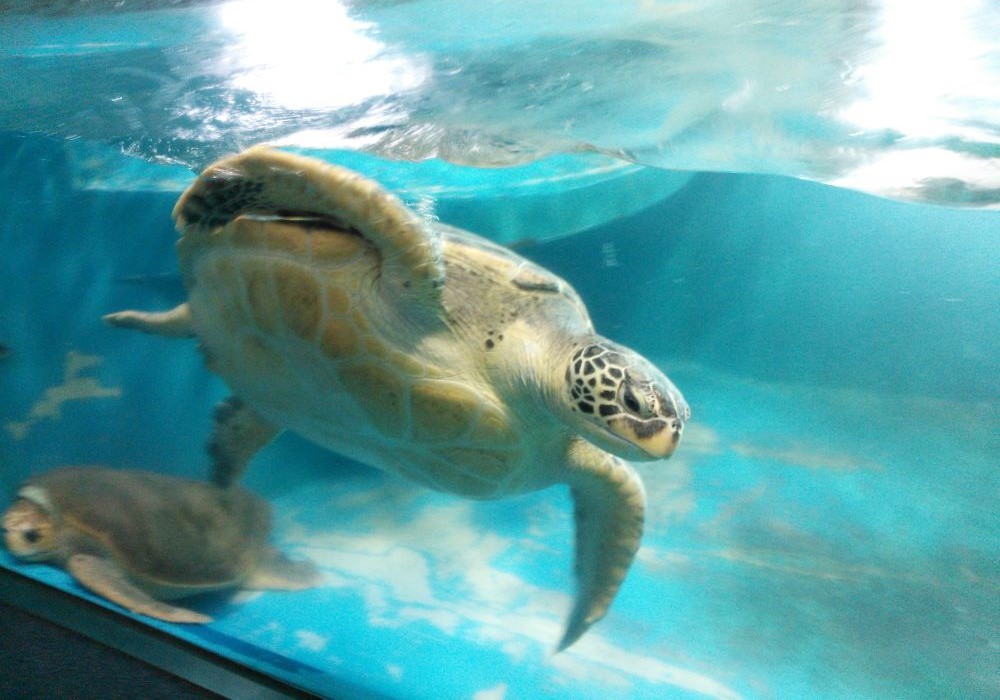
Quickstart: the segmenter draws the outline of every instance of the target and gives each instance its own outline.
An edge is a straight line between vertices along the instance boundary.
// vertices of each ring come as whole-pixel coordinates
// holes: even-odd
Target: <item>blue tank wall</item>
[[[771,380],[968,400],[996,400],[1000,393],[1000,214],[904,204],[789,178],[704,173],[675,196],[641,213],[581,235],[523,251],[567,276],[585,298],[600,330],[654,356],[694,361],[727,372]]]
[[[138,305],[167,306],[181,297],[169,214],[173,195],[153,193],[109,193],[77,191],[71,186],[71,170],[59,145],[34,138],[8,136],[1,141],[3,202],[0,220],[0,243],[9,253],[0,258],[0,339],[11,351],[0,367],[0,420],[4,425],[2,440],[5,485],[10,488],[28,473],[65,463],[112,463],[189,473],[197,469],[187,461],[199,459],[201,437],[193,451],[185,435],[199,419],[189,414],[191,405],[211,406],[209,393],[221,391],[200,374],[200,360],[190,344],[179,343],[168,349],[158,338],[139,343],[102,325],[99,317],[127,299]],[[119,394],[105,399],[53,401],[61,421],[40,415],[22,437],[13,436],[9,423],[31,421],[31,412],[53,387],[64,384],[71,351],[101,359],[77,372],[78,393],[101,393],[100,387]],[[135,275],[154,275],[149,281],[130,281]],[[155,275],[170,273],[165,282]],[[209,428],[207,413],[201,427]]]
[[[701,174],[674,196],[635,215],[563,240],[520,246],[520,251],[566,276],[586,299],[599,330],[668,363],[691,362],[727,373],[791,383],[812,384],[994,403],[1000,394],[997,340],[1000,335],[1000,215],[903,204],[778,177]],[[193,344],[116,331],[100,324],[100,315],[122,307],[167,308],[182,298],[173,246],[175,238],[170,215],[176,192],[113,192],[74,189],[71,168],[61,144],[34,137],[7,134],[0,141],[2,212],[0,219],[0,338],[13,352],[0,366],[0,415],[6,421],[24,418],[41,395],[63,375],[69,349],[105,360],[79,374],[120,392],[116,400],[88,402],[87,435],[68,435],[52,421],[39,420],[25,439],[5,444],[10,459],[31,457],[34,469],[66,461],[107,460],[109,442],[128,461],[195,474],[204,467],[200,444],[209,427],[208,408],[226,390],[205,372]],[[79,406],[68,400],[58,410],[72,412]],[[135,422],[122,430],[123,415]]]

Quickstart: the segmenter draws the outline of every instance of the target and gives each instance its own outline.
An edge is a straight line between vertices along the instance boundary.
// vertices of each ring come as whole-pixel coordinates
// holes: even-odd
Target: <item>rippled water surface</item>
[[[1000,12],[990,0],[935,2],[819,0],[769,2],[633,0],[626,2],[466,2],[451,0],[328,2],[235,0],[228,2],[9,2],[0,23],[0,82],[4,95],[0,127],[106,142],[140,158],[199,166],[222,154],[265,139],[314,149],[347,148],[409,161],[438,157],[454,163],[491,166],[531,161],[547,154],[591,152],[663,168],[784,174],[837,184],[895,198],[979,207],[1000,203],[1000,47]]]

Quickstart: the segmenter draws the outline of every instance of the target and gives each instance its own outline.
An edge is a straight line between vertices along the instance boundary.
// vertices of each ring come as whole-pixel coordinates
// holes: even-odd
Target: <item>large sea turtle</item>
[[[148,472],[97,467],[62,467],[25,481],[2,519],[5,544],[14,556],[29,561],[46,561],[65,567],[84,587],[136,613],[172,622],[199,623],[211,621],[206,615],[162,602],[203,592],[234,587],[295,590],[317,585],[321,578],[310,562],[290,560],[267,544],[270,527],[270,506],[241,488],[222,489],[211,484]]]
[[[216,429],[210,442],[215,482],[231,484],[258,450],[286,428],[350,458],[402,474],[433,489],[477,499],[493,499],[566,482],[575,500],[577,597],[559,648],[566,648],[605,614],[629,568],[642,536],[645,496],[640,478],[624,460],[656,460],[672,455],[690,411],[680,392],[663,373],[635,352],[596,334],[582,300],[564,280],[510,251],[467,232],[422,219],[374,182],[342,167],[257,146],[209,166],[183,194],[172,213],[181,234],[178,249],[188,302],[163,313],[123,311],[105,317],[112,324],[164,335],[198,337],[208,367],[223,378],[235,394],[216,411]]]

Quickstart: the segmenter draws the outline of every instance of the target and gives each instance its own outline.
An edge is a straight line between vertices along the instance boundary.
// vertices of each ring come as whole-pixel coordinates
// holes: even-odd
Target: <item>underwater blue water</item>
[[[204,628],[143,621],[306,689],[333,696],[511,700],[523,698],[988,698],[1000,695],[1000,613],[997,609],[1000,472],[1000,217],[988,192],[997,167],[984,132],[996,133],[995,100],[964,101],[943,143],[973,157],[970,178],[947,192],[988,194],[947,207],[908,203],[787,176],[833,181],[843,174],[831,154],[846,143],[790,82],[788,133],[761,131],[776,103],[750,100],[756,110],[723,109],[738,125],[691,107],[699,144],[719,155],[719,168],[684,156],[681,138],[649,139],[648,117],[663,104],[644,87],[668,85],[671,106],[720,105],[738,48],[757,71],[777,67],[810,83],[827,55],[806,50],[822,28],[823,47],[852,51],[872,37],[851,29],[875,21],[868,5],[801,2],[799,18],[733,17],[731,3],[706,3],[713,13],[700,17],[676,3],[622,4],[613,18],[585,4],[575,16],[557,2],[529,14],[522,3],[485,3],[478,24],[462,23],[451,3],[353,3],[347,16],[393,51],[350,43],[362,65],[416,56],[427,63],[441,92],[389,81],[397,100],[364,97],[359,104],[277,107],[247,84],[236,98],[211,79],[253,74],[233,61],[212,63],[206,46],[229,46],[202,2],[131,15],[67,13],[60,2],[0,20],[0,82],[17,87],[0,104],[0,338],[11,352],[0,360],[0,482],[7,497],[27,475],[65,464],[97,463],[201,477],[213,405],[228,393],[190,342],[127,333],[100,324],[100,315],[122,308],[167,308],[183,299],[169,211],[196,167],[220,152],[291,133],[389,114],[400,130],[374,128],[313,151],[384,181],[422,214],[487,234],[567,278],[586,301],[599,331],[653,358],[683,391],[695,413],[678,453],[670,461],[638,465],[650,498],[644,545],[609,615],[568,651],[552,655],[572,596],[572,506],[563,488],[496,502],[470,502],[426,490],[284,435],[255,459],[245,483],[275,507],[275,542],[322,567],[325,585],[307,592],[207,596],[192,604],[217,618]],[[691,62],[690,47],[724,32],[707,18],[744,28],[733,54],[716,64]],[[606,81],[574,94],[580,61],[623,56],[611,39],[634,47]],[[685,169],[666,171],[562,146],[609,138],[601,147],[658,152],[639,161]],[[93,600],[57,568],[16,563],[4,551],[0,564]],[[807,172],[758,145],[788,144],[790,132],[827,173]],[[653,80],[664,43],[686,57],[670,82]],[[813,28],[769,46],[767,26]],[[507,158],[514,168],[474,168],[454,164]],[[542,116],[521,115],[526,84]],[[553,136],[559,114],[582,119]],[[670,26],[679,28],[671,43],[652,40]],[[536,61],[509,59],[529,45]],[[661,14],[637,19],[638,5]]]
[[[994,686],[995,633],[997,438],[997,216],[901,204],[779,178],[699,174],[675,196],[625,219],[553,242],[525,245],[522,251],[571,280],[589,304],[598,328],[654,357],[682,388],[696,412],[679,453],[666,464],[640,465],[651,499],[644,547],[610,615],[572,649],[552,657],[572,588],[570,503],[559,488],[497,503],[474,503],[432,493],[332,455],[285,435],[255,462],[246,483],[275,504],[278,542],[323,566],[328,585],[312,592],[212,598],[202,605],[219,619],[205,630],[152,624],[306,687],[334,693],[344,682],[401,697],[779,697],[989,697]],[[173,258],[172,193],[74,190],[59,142],[4,136],[8,201],[3,222],[2,298],[3,341],[13,349],[2,365],[4,485],[9,493],[25,475],[64,463],[100,463],[200,476],[208,463],[202,450],[213,404],[227,394],[190,343],[124,333],[99,324],[100,314],[125,306],[164,308],[182,298]],[[37,564],[18,569],[85,596],[63,573]]]

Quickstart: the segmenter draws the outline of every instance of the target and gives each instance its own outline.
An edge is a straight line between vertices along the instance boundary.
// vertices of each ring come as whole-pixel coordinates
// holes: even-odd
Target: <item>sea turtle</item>
[[[234,396],[219,407],[210,446],[216,483],[232,484],[255,453],[286,427],[352,459],[401,474],[434,489],[476,499],[493,499],[566,482],[575,500],[577,597],[559,648],[567,648],[607,611],[641,542],[645,502],[643,484],[625,460],[655,460],[672,455],[690,412],[680,392],[662,372],[637,353],[596,334],[582,300],[564,280],[510,251],[463,230],[420,218],[379,185],[345,168],[264,147],[255,147],[209,166],[180,198],[172,213],[181,235],[177,246],[188,300],[172,310],[155,313],[123,311],[104,317],[112,324],[164,335],[197,337],[208,367],[225,379]]]
[[[61,467],[30,479],[19,488],[17,498],[1,518],[6,546],[16,557],[30,561],[48,561],[63,566],[87,589],[138,614],[178,623],[205,623],[211,617],[160,601],[231,587],[296,590],[316,586],[321,578],[311,563],[290,560],[267,544],[270,527],[270,509],[264,501],[240,488],[222,489],[212,484],[137,470],[120,470],[101,467]]]

